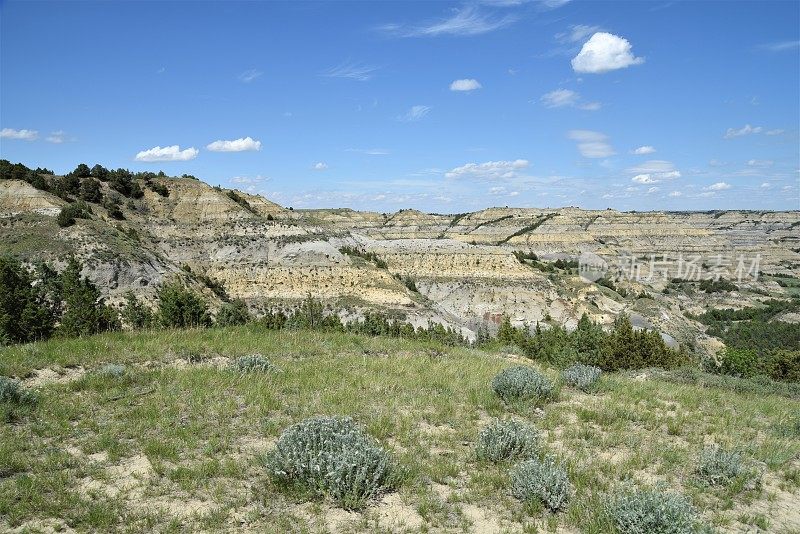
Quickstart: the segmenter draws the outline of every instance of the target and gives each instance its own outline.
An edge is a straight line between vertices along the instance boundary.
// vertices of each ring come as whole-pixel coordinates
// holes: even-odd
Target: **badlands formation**
[[[607,325],[622,311],[631,315],[635,325],[660,330],[665,337],[697,349],[712,348],[717,342],[703,334],[703,326],[689,318],[707,307],[743,307],[771,297],[786,297],[786,291],[770,275],[800,276],[800,212],[715,211],[711,212],[643,212],[593,211],[577,209],[492,208],[472,213],[444,215],[405,210],[390,214],[339,209],[291,210],[257,196],[237,192],[239,203],[226,191],[189,178],[154,178],[170,191],[166,198],[145,187],[144,197],[121,205],[125,220],[113,220],[101,206],[92,204],[93,217],[61,229],[55,219],[65,201],[19,180],[0,180],[0,241],[3,249],[31,262],[43,260],[60,266],[73,253],[112,303],[121,301],[128,289],[151,302],[160,283],[171,277],[180,277],[204,293],[214,307],[220,302],[203,282],[204,275],[221,283],[230,297],[244,299],[253,311],[291,307],[309,294],[324,300],[330,309],[353,319],[366,309],[381,309],[420,326],[431,320],[455,327],[470,337],[482,326],[493,328],[505,313],[517,326],[544,323],[574,325],[583,313]],[[556,260],[575,260],[583,253],[597,254],[615,268],[637,264],[644,274],[638,280],[623,276],[608,287],[582,279],[574,268],[546,268]],[[733,279],[739,289],[705,294],[694,285],[669,283],[680,276],[675,258],[700,256],[704,276],[724,264],[723,278]],[[748,276],[738,283],[734,272],[740,256],[747,271],[756,257],[761,275],[756,281]],[[340,252],[344,246],[375,254],[388,265],[381,269],[374,261]],[[666,271],[647,276],[653,253]],[[537,255],[539,262],[519,262],[514,251]]]

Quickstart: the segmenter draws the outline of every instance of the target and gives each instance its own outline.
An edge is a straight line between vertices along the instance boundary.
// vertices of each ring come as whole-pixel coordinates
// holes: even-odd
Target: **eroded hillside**
[[[55,220],[66,200],[21,180],[0,180],[0,239],[3,249],[31,262],[43,260],[59,265],[72,253],[85,263],[86,272],[114,303],[132,288],[139,296],[152,300],[159,283],[177,275],[218,303],[204,276],[222,283],[229,297],[244,299],[254,311],[290,306],[309,294],[327,301],[331,308],[351,316],[371,307],[398,314],[419,325],[433,320],[457,327],[469,336],[482,325],[494,326],[505,313],[518,325],[546,322],[573,326],[584,312],[597,321],[609,324],[619,312],[628,312],[637,326],[658,329],[671,339],[701,347],[715,344],[686,313],[699,313],[707,307],[742,307],[797,290],[779,285],[774,274],[790,277],[800,275],[800,212],[621,212],[609,210],[493,208],[467,214],[441,215],[408,210],[387,214],[340,209],[320,210],[290,210],[255,195],[215,188],[193,178],[152,177],[141,188],[143,196],[117,201],[121,213],[111,214],[106,204],[91,203],[92,217],[61,228]],[[702,277],[715,276],[735,281],[735,290],[703,292],[696,282],[682,284],[679,262],[694,256]],[[607,262],[617,281],[603,285],[581,278],[574,262],[581,253],[594,253]],[[342,252],[343,247],[375,255],[381,262]],[[108,198],[117,194],[103,181],[100,191]],[[751,275],[754,260],[761,275],[756,281]]]

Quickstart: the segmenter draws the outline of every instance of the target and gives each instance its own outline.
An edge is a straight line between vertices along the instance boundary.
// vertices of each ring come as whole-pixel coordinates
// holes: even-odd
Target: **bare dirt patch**
[[[35,370],[32,377],[27,378],[22,382],[25,387],[32,388],[40,388],[48,385],[60,383],[68,383],[80,379],[86,374],[86,370],[82,367],[69,368],[56,370],[48,368]]]

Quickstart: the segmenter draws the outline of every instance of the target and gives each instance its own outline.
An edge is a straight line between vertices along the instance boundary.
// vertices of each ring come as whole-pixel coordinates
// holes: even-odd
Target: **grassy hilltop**
[[[728,531],[800,532],[800,420],[800,394],[792,387],[685,371],[643,371],[603,374],[595,391],[586,394],[563,383],[558,369],[538,366],[508,346],[485,351],[428,342],[313,331],[267,331],[253,324],[245,327],[109,334],[0,348],[0,375],[17,377],[37,398],[36,403],[2,403],[6,422],[0,426],[0,529],[32,532],[62,529],[81,531],[285,531],[613,532],[616,526],[608,505],[628,488],[654,488],[687,496],[705,527]],[[392,456],[398,473],[394,491],[385,492],[352,510],[282,482],[268,474],[265,463],[283,429],[317,414],[350,416]],[[499,417],[530,424],[538,434],[536,454],[563,462],[571,487],[566,505],[554,513],[535,501],[522,502],[512,495],[510,473],[516,462],[479,460],[475,449],[482,429]],[[491,380],[501,370],[518,365],[533,366],[556,385],[554,398],[506,403],[492,391]],[[699,469],[700,455],[713,444],[738,452],[745,471],[721,484],[711,484]],[[241,373],[229,368],[237,357],[257,352],[278,369],[265,373]]]

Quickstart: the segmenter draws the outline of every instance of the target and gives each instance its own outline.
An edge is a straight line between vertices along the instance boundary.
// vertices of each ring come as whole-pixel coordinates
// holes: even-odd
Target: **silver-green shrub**
[[[556,511],[565,507],[569,499],[571,491],[571,485],[566,470],[563,465],[557,463],[552,458],[546,457],[542,459],[529,459],[518,464],[511,470],[511,488],[514,496],[524,502],[539,502],[552,511]]]
[[[594,391],[597,387],[598,380],[602,372],[599,367],[592,366],[576,363],[563,371],[562,376],[567,384],[580,390],[586,392]]]
[[[314,417],[302,421],[286,429],[279,438],[276,449],[267,455],[266,461],[267,469],[273,477],[282,482],[300,487],[319,495],[328,496],[341,506],[349,509],[362,507],[368,500],[394,487],[398,478],[398,470],[389,454],[350,417]]]
[[[19,406],[32,404],[36,402],[36,397],[34,393],[23,388],[19,381],[4,376],[0,376],[0,403]]]
[[[101,367],[97,370],[97,374],[108,377],[119,378],[126,374],[126,368],[124,365],[111,363],[105,365]]]
[[[250,373],[275,373],[280,370],[265,357],[260,354],[253,354],[251,355],[242,356],[234,360],[231,364],[231,369],[241,374]]]
[[[538,447],[538,433],[534,427],[523,422],[511,419],[503,420],[496,420],[483,428],[479,434],[476,449],[476,455],[479,460],[498,462],[506,460],[531,458],[536,452]]]
[[[659,487],[640,489],[626,488],[610,499],[606,509],[620,534],[690,534],[702,531],[702,525],[697,518],[696,512],[690,501],[684,496],[677,493],[664,491]]]
[[[494,377],[491,384],[495,393],[505,401],[522,400],[545,400],[553,397],[555,393],[553,383],[547,378],[531,367],[525,366],[514,366],[503,370]]]
[[[711,446],[703,449],[700,454],[696,470],[696,474],[705,482],[710,485],[727,485],[737,479],[746,484],[756,484],[760,481],[761,473],[753,466],[746,462],[739,452],[725,449],[718,446]]]

